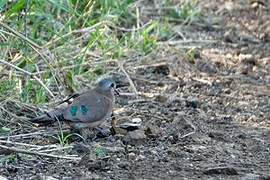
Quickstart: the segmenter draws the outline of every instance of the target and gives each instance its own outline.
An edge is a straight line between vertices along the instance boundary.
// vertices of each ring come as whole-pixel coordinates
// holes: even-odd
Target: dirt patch
[[[219,1],[201,1],[202,9],[209,21],[216,20],[217,22],[204,27],[193,25],[186,29],[182,30],[186,39],[205,39],[212,40],[190,52],[175,45],[161,46],[154,52],[138,62],[127,62],[125,66],[131,77],[137,89],[141,94],[137,100],[134,96],[121,96],[117,98],[116,107],[116,119],[126,118],[127,121],[137,117],[143,121],[138,133],[129,134],[128,139],[119,134],[84,144],[76,140],[72,143],[74,147],[65,152],[83,157],[79,163],[67,160],[60,160],[20,154],[14,155],[14,161],[9,160],[2,163],[0,170],[1,174],[12,179],[16,177],[38,179],[58,178],[113,179],[211,179],[269,179],[270,145],[270,98],[270,61],[269,57],[270,49],[269,37],[270,39],[269,23],[270,9],[269,4],[262,1],[239,1],[235,2]],[[114,76],[121,92],[128,92],[132,91],[125,76],[115,72]],[[54,141],[50,138],[43,138],[36,140],[49,144]],[[0,154],[13,155],[9,151]]]

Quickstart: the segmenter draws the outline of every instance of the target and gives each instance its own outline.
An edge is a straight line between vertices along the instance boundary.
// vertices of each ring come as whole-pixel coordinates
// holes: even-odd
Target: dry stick
[[[38,53],[41,57],[42,58],[46,61],[45,57],[44,57],[45,55],[48,59],[52,59],[49,57],[45,54],[44,55],[44,49],[40,46],[28,38],[16,31],[7,25],[1,22],[0,21],[0,26],[1,26],[5,28],[11,32],[13,36],[17,36],[28,43],[29,43],[29,45],[34,51]],[[45,49],[45,51],[49,51],[47,50]],[[39,52],[42,51],[43,51],[43,52]]]
[[[73,148],[73,146],[63,146],[65,147],[60,147],[52,149],[40,150],[41,153],[46,153],[50,152],[63,150]]]
[[[137,21],[136,19],[137,23],[137,28],[140,28],[140,14],[138,6],[136,9],[136,17]]]
[[[49,64],[46,58],[48,58],[50,60],[52,59],[51,56],[46,55],[47,54],[43,52],[49,52],[50,55],[51,55],[51,54],[48,49],[44,49],[40,46],[28,38],[16,31],[7,25],[1,22],[0,21],[0,26],[4,27],[5,28],[11,32],[14,36],[17,36],[28,43],[29,43],[29,45],[36,53],[40,55],[43,60]],[[43,87],[49,92],[51,97],[54,98],[53,94],[49,91],[48,90],[44,84],[42,83],[44,85]],[[54,79],[56,83],[57,83],[57,82],[54,76],[53,77]],[[38,79],[36,79],[34,75],[33,77],[38,81],[40,80]],[[61,91],[59,90],[60,94],[61,94]],[[59,89],[59,87],[60,86],[57,86],[58,88]]]
[[[218,42],[216,40],[212,40],[204,39],[206,40],[201,40],[187,39],[188,40],[183,40],[167,41],[160,41],[156,43],[159,45],[176,45],[181,44],[192,43],[199,44],[197,43],[206,44],[210,44]]]
[[[7,113],[11,116],[17,119],[22,120],[28,120],[31,118],[24,117],[20,117],[13,113],[7,110],[3,107],[0,107],[0,109],[1,109]]]
[[[59,132],[53,131],[41,130],[41,131],[29,133],[24,134],[20,134],[8,136],[0,136],[0,139],[5,139],[9,138],[7,139],[13,138],[22,139],[22,138],[24,139],[33,138],[34,135],[38,135],[47,136],[49,137],[53,135],[51,134],[56,134]],[[68,132],[67,130],[63,130],[64,132]]]
[[[39,151],[45,153],[46,151],[46,153],[60,150],[72,148],[74,146],[68,146],[60,147],[56,145],[43,145],[43,146],[31,144],[22,143],[13,141],[5,140],[0,140],[0,143],[3,144],[9,144],[21,146],[29,147],[36,150],[40,149],[49,148],[49,149]],[[50,149],[51,148],[53,149]]]
[[[9,144],[21,146],[34,147],[35,148],[42,147],[42,146],[30,144],[16,142],[7,140],[8,141],[0,140],[0,143],[3,144]]]
[[[39,49],[42,49],[42,47],[41,47],[34,42],[32,41],[28,38],[27,38],[23,35],[13,29],[7,25],[3,23],[0,21],[0,26],[4,27],[5,28],[17,36],[26,41],[33,46]]]
[[[190,79],[200,82],[204,84],[207,84],[211,86],[213,83],[211,81],[203,79],[197,78],[195,78],[195,77]]]
[[[3,145],[0,144],[0,148],[8,150],[14,152],[19,153],[32,155],[43,156],[51,158],[65,159],[70,160],[79,161],[82,159],[80,158],[65,156],[56,155],[44,153],[36,152],[26,150],[12,147],[10,147]]]
[[[192,122],[190,121],[185,118],[184,119],[193,129],[193,131],[186,134],[180,137],[180,139],[184,138],[193,134],[196,132],[196,127],[192,124],[194,123],[190,123]]]
[[[148,64],[140,65],[133,67],[133,69],[140,69],[145,68],[145,69],[149,67],[156,67],[165,66],[169,66],[169,64],[165,62],[161,62],[163,61],[156,63],[152,64]]]
[[[53,73],[51,69],[51,66],[50,61],[51,63],[54,59],[52,57],[51,53],[49,51],[50,50],[45,50],[48,52],[49,52],[49,55],[43,54],[41,53],[36,49],[32,46],[30,44],[30,48],[31,46],[33,50],[37,52],[44,61],[48,66],[50,70],[51,71],[53,76],[52,76],[57,86],[58,91],[60,95],[62,95],[62,91],[60,89],[59,84],[57,80],[57,77],[59,77],[59,74]],[[47,57],[48,59],[48,60],[46,59]]]
[[[124,68],[123,64],[124,66],[124,63],[122,62],[118,62],[118,65],[121,71],[124,73],[128,80],[130,85],[133,90],[135,94],[136,97],[138,94],[138,92],[133,82],[128,74]]]
[[[111,23],[111,22],[107,24],[109,26],[113,28],[117,29],[121,31],[128,32],[135,32],[143,29],[147,26],[152,23],[152,20],[150,20],[150,21],[146,23],[138,28],[128,29],[116,26]]]
[[[105,21],[100,21],[102,22],[97,23],[94,25],[93,26],[81,29],[68,32],[68,33],[56,38],[44,45],[44,47],[49,47],[50,45],[55,43],[60,40],[69,36],[73,34],[80,33],[89,33],[95,29],[97,27],[105,23],[103,22]]]
[[[21,134],[9,136],[0,136],[0,139],[13,138],[23,138],[29,136],[32,138],[33,135],[44,135],[44,132],[35,132],[33,133]]]
[[[35,75],[34,74],[27,71],[14,65],[7,62],[3,60],[0,60],[0,63],[7,65],[13,68],[26,74],[27,75],[31,76],[32,77],[46,90],[53,99],[54,97],[54,95],[53,94],[43,82]]]

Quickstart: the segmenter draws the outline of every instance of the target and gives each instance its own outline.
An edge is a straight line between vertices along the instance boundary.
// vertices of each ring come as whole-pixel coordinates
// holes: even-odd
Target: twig
[[[19,120],[24,120],[22,121],[26,120],[29,120],[31,118],[24,117],[20,117],[13,113],[7,110],[3,107],[0,107],[0,109],[1,109],[7,113],[11,116]]]
[[[140,12],[138,6],[136,9],[136,17],[137,21],[136,19],[137,23],[136,21],[137,25],[137,28],[140,28]]]
[[[39,151],[42,153],[46,153],[56,151],[64,150],[65,149],[69,149],[73,147],[74,146],[63,146],[65,147],[60,147],[52,149],[43,150]]]
[[[8,141],[0,140],[0,143],[3,144],[9,144],[21,146],[25,146],[35,148],[39,148],[43,146],[41,146],[30,144],[22,143],[6,140]]]
[[[49,62],[53,60],[54,60],[53,56],[49,50],[50,49],[46,49],[40,46],[31,40],[20,33],[16,31],[4,23],[3,24],[0,20],[0,26],[4,27],[5,28],[10,31],[13,35],[18,37],[24,41],[26,41],[33,50],[49,65]],[[50,90],[39,80],[41,79],[36,79],[36,77],[32,74],[33,77],[48,91],[51,97],[54,98],[54,97]],[[58,83],[56,79],[55,74],[53,77],[57,85],[58,85]],[[59,90],[59,86],[57,86],[60,93],[61,95],[61,91]]]
[[[30,136],[32,139],[33,135],[42,135],[45,133],[41,132],[35,132],[33,133],[21,134],[9,136],[0,136],[0,139],[13,138],[22,138]]]
[[[134,92],[137,97],[138,93],[138,92],[132,80],[124,68],[124,62],[118,62],[118,65],[121,71],[124,73],[128,80],[130,85]]]
[[[66,146],[62,147],[62,146],[60,147],[56,145],[45,145],[43,146],[31,144],[22,143],[13,141],[6,140],[8,141],[2,140],[0,140],[0,143],[3,144],[8,144],[21,146],[30,147],[32,151],[33,149],[37,150],[46,148],[50,148],[45,150],[40,150],[39,152],[45,153],[46,151],[46,153],[55,151],[59,151],[60,150],[72,148],[74,146]]]
[[[147,26],[152,23],[152,20],[150,20],[150,21],[141,26],[136,28],[130,29],[125,28],[116,26],[110,22],[108,23],[108,27],[109,26],[124,32],[135,32],[143,29]]]
[[[0,26],[4,27],[5,28],[11,32],[15,35],[26,41],[31,45],[39,49],[42,49],[42,47],[41,47],[34,42],[32,41],[28,38],[16,31],[7,25],[3,23],[0,21]]]
[[[186,100],[180,97],[178,97],[179,95],[175,93],[176,94],[160,93],[151,93],[141,92],[137,92],[137,95],[143,96],[144,97],[151,98],[159,96],[163,96],[163,97],[168,98],[168,100],[172,99],[173,100],[177,100],[175,99],[182,101]],[[136,94],[135,93],[131,93],[119,92],[119,95],[122,96],[136,96]]]
[[[135,69],[140,69],[144,68],[145,69],[149,67],[156,67],[165,66],[169,66],[169,64],[165,62],[157,62],[159,63],[149,64],[139,65],[132,68]]]
[[[208,85],[212,86],[212,82],[208,80],[197,78],[195,78],[195,77],[190,79],[200,82],[204,84],[208,84]]]
[[[4,64],[13,68],[24,73],[25,74],[32,77],[46,90],[53,99],[54,97],[54,95],[53,94],[43,82],[35,75],[34,74],[27,71],[14,65],[3,60],[0,60],[0,63]]]
[[[210,44],[218,42],[215,40],[196,40],[190,39],[188,40],[183,40],[167,41],[163,41],[157,42],[158,45],[162,45],[166,44],[167,45],[172,45],[185,44],[189,43],[200,44]]]
[[[90,32],[95,30],[95,28],[97,28],[99,26],[103,25],[106,21],[102,21],[98,23],[97,23],[94,25],[90,27],[85,28],[77,30],[71,31],[65,34],[60,37],[58,37],[52,40],[43,46],[46,47],[50,47],[50,45],[54,44],[58,41],[67,37],[73,34],[82,33],[92,33]]]
[[[79,161],[82,159],[80,158],[66,156],[63,156],[51,154],[43,153],[39,152],[35,152],[22,149],[11,147],[6,146],[4,145],[0,145],[0,148],[8,150],[13,152],[25,154],[34,155],[47,157],[52,158],[65,159],[70,160]]]
[[[36,135],[48,136],[52,136],[52,134],[57,134],[58,132],[59,131],[53,132],[55,131],[50,131],[46,130],[45,132],[45,130],[41,130],[41,131],[29,133],[24,134],[20,134],[8,136],[0,136],[0,139],[13,138],[20,138],[18,139],[27,138],[31,138],[36,137]],[[64,132],[67,132],[65,129]]]
[[[187,123],[188,124],[193,128],[193,131],[181,136],[182,137],[178,137],[181,139],[191,135],[195,133],[196,131],[196,127],[192,124],[194,123],[190,123],[192,122],[190,121],[185,118],[184,119]]]

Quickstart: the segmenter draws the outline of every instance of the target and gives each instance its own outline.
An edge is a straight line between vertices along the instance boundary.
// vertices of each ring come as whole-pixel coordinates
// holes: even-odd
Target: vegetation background
[[[270,4],[267,0],[233,1],[216,0],[210,1],[200,0],[32,0],[0,0],[0,174],[9,178],[27,179],[74,178],[80,177],[94,179],[166,179],[170,178],[197,179],[261,179],[269,179],[269,150],[270,140],[269,125],[270,41]],[[117,98],[115,115],[117,120],[142,120],[141,128],[136,133],[121,131],[107,139],[97,139],[87,145],[82,145],[79,134],[72,133],[62,124],[45,127],[37,127],[27,120],[45,111],[70,94],[84,90],[90,86],[98,79],[107,76],[114,77],[123,95]]]
[[[22,0],[14,1],[2,0],[0,4],[1,14],[1,59],[14,65],[32,74],[30,76],[21,71],[3,69],[3,74],[8,74],[1,79],[1,95],[12,97],[25,103],[38,104],[48,102],[54,96],[61,96],[67,91],[72,92],[77,90],[84,86],[83,82],[88,83],[93,81],[98,77],[109,72],[111,67],[107,64],[110,62],[119,61],[133,57],[145,56],[153,51],[157,46],[158,42],[170,38],[173,33],[170,28],[169,20],[174,19],[185,24],[189,24],[199,19],[199,11],[195,6],[194,2],[188,1],[184,4],[178,6],[171,1],[162,1],[161,4],[163,8],[157,17],[149,19],[141,19],[137,1],[129,0],[112,0],[90,1],[64,0]],[[37,77],[43,82],[43,85],[36,81]]]

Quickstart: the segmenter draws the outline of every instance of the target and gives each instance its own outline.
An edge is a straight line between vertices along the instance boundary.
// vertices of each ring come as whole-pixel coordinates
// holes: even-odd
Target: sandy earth
[[[179,27],[179,31],[187,39],[194,39],[193,43],[178,43],[184,40],[179,36],[159,48],[154,52],[136,61],[127,61],[125,66],[138,91],[144,94],[137,99],[133,96],[123,96],[117,97],[115,112],[115,118],[124,120],[138,118],[143,121],[140,129],[129,133],[121,132],[106,138],[100,138],[90,141],[85,145],[77,140],[72,141],[73,148],[67,151],[71,154],[76,154],[83,158],[78,162],[18,154],[14,162],[8,162],[0,167],[0,174],[11,179],[15,178],[36,179],[68,179],[72,178],[91,179],[241,179],[245,180],[262,179],[270,179],[270,73],[270,2],[258,1],[238,1],[234,2],[218,1],[201,1],[200,6],[206,19],[203,25],[195,23],[187,28],[175,26],[175,32]],[[116,72],[114,76],[121,92],[132,92],[125,76]],[[194,58],[188,58],[186,49],[180,47],[185,45],[197,47],[192,51]]]

